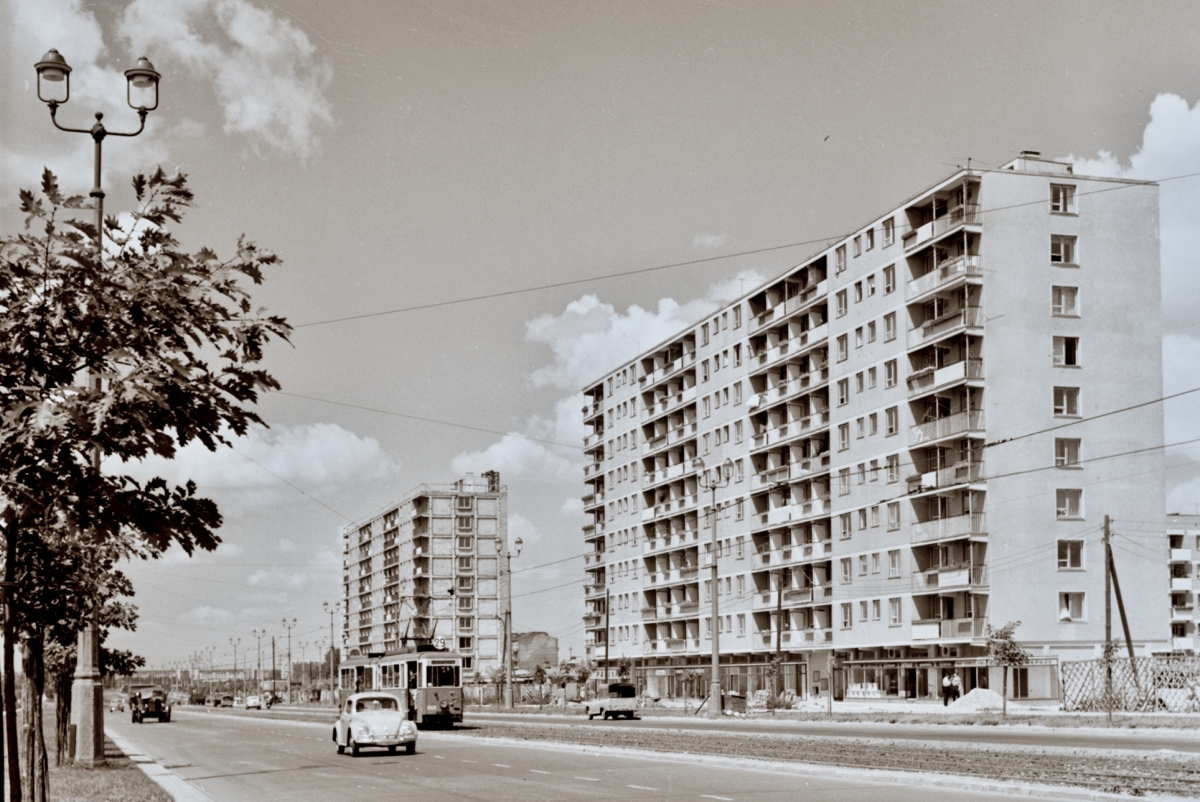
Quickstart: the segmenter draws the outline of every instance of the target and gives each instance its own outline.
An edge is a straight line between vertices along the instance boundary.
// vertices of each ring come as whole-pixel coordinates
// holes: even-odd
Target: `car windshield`
[[[360,712],[378,710],[398,710],[397,700],[390,697],[384,698],[370,698],[358,700],[356,704],[356,711]]]

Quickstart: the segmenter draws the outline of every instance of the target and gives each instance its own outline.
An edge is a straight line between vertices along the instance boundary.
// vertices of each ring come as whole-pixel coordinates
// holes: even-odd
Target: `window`
[[[894,219],[888,219],[883,221],[883,241],[882,243],[884,247],[890,246],[894,241]]]
[[[878,418],[877,413],[871,413],[869,416],[869,434],[873,436],[878,433]]]
[[[458,618],[458,629],[461,631],[469,631],[473,629],[473,617],[466,616]]]
[[[881,618],[881,600],[875,599],[871,601],[872,609],[872,620],[879,621]]]
[[[896,360],[891,360],[885,363],[885,388],[890,388],[896,386],[898,379],[898,366]]]
[[[867,385],[868,389],[875,389],[877,378],[877,369],[873,367],[867,370]]]
[[[735,503],[736,520],[743,520],[744,516],[744,502],[741,498]]]
[[[860,486],[866,484],[866,463],[858,463],[857,468],[858,482]]]
[[[1058,564],[1058,570],[1083,569],[1083,550],[1084,540],[1060,540],[1057,542]]]
[[[836,274],[839,274],[846,269],[846,249],[844,245],[837,247],[835,254],[835,268]]]
[[[457,539],[457,548],[461,551],[471,551],[473,547],[473,539],[469,536],[459,536]]]
[[[1085,621],[1085,594],[1080,592],[1065,592],[1058,594],[1059,602],[1059,613],[1058,620],[1062,622]]]
[[[848,305],[847,290],[843,289],[836,294],[836,315],[839,317],[844,316],[848,310]]]
[[[457,560],[458,571],[467,572],[473,571],[473,557],[467,556],[459,556]]]
[[[1052,291],[1052,315],[1057,316],[1079,316],[1078,297],[1078,288],[1066,286],[1053,286]]]
[[[742,364],[742,359],[741,344],[735,344],[733,348],[734,366],[737,367]]]
[[[473,581],[473,577],[467,576],[461,576],[457,578],[457,592],[463,593],[464,592],[469,593],[473,591],[474,586]]]
[[[867,324],[867,342],[871,343],[875,342],[877,329],[875,321],[872,321]]]
[[[736,329],[740,328],[742,315],[741,314],[741,307],[739,306],[733,308],[733,328]]]
[[[864,232],[865,242],[865,250],[872,250],[875,246],[875,232],[873,228]]]
[[[864,334],[863,327],[857,327],[855,330],[855,347],[860,349],[863,345],[864,341]]]
[[[746,619],[745,614],[738,614],[737,618],[738,636],[745,636],[745,627]]]
[[[1054,366],[1079,366],[1079,338],[1073,337],[1053,337],[1053,342],[1054,352]]]
[[[473,596],[458,596],[457,599],[458,603],[456,608],[461,612],[471,612],[473,608]]]
[[[739,575],[736,582],[737,592],[737,597],[743,597],[745,593],[745,575]]]
[[[703,400],[703,416],[706,418],[710,416],[711,412],[711,399],[706,396]]]
[[[888,529],[893,531],[900,528],[900,506],[899,502],[891,502],[887,504],[888,524]]]
[[[707,454],[710,450],[710,433],[704,433],[702,438],[703,446],[703,453]]]
[[[863,287],[863,283],[860,279],[860,281],[854,283],[854,288],[855,302],[856,304],[862,301],[864,296]]]
[[[864,391],[865,383],[865,373],[860,371],[855,375],[856,393],[860,394]]]
[[[888,574],[889,578],[900,578],[900,550],[892,550],[888,552],[889,573]]]
[[[839,495],[848,495],[850,492],[850,473],[849,468],[844,468],[839,470]]]
[[[839,431],[839,450],[843,451],[849,449],[850,440],[849,423],[839,424],[838,433]]]
[[[739,405],[742,400],[742,386],[740,381],[733,386],[734,392],[734,405]],[[725,392],[729,392],[727,388]]]
[[[855,257],[861,256],[862,251],[862,239],[861,235],[856,235],[853,239],[853,252]]]
[[[729,316],[727,311],[722,313],[721,318],[721,327],[723,331],[729,328]]]
[[[848,335],[842,334],[837,339],[837,357],[838,361],[845,361],[848,357]]]
[[[472,649],[472,637],[459,637],[458,640],[458,647],[460,650],[464,650],[468,651]]]
[[[1051,212],[1059,214],[1076,214],[1076,208],[1075,199],[1076,197],[1076,187],[1071,185],[1061,185],[1051,184]]]
[[[840,406],[848,404],[849,398],[849,379],[840,379],[837,384],[838,392],[838,405]]]
[[[734,464],[735,470],[735,482],[742,482],[744,479],[744,464],[742,459],[737,459]]]
[[[701,340],[702,340],[701,345],[708,345],[710,340],[709,329],[709,323],[704,323],[701,328],[702,335]]]
[[[736,421],[734,425],[734,439],[737,444],[743,442],[743,426],[741,421]]]
[[[1050,262],[1053,264],[1074,265],[1075,263],[1076,238],[1073,236],[1061,235],[1051,235],[1051,245]]]
[[[895,313],[889,313],[884,316],[885,332],[884,341],[890,341],[896,339],[896,317]]]
[[[899,477],[899,455],[889,455],[887,458],[887,481],[890,483],[894,483],[898,481]]]
[[[839,516],[839,525],[840,535],[842,539],[849,539],[852,535],[851,522],[850,513],[844,513]]]
[[[702,372],[702,382],[706,382],[710,380],[710,369],[708,360],[703,360],[701,364]]]
[[[1079,415],[1079,387],[1054,387],[1054,415]]]
[[[879,511],[879,506],[876,505],[869,508],[870,518],[870,526],[873,528],[878,528],[880,520]]]
[[[873,273],[866,278],[866,294],[869,296],[874,296],[876,292],[876,281]]]
[[[894,291],[896,287],[895,278],[895,266],[888,266],[883,269],[884,294],[889,294]]]
[[[460,532],[471,532],[473,529],[473,518],[470,516],[461,516],[457,518],[457,530]]]
[[[875,484],[879,479],[880,469],[878,460],[871,460],[870,465],[870,481]],[[874,434],[874,426],[871,433]]]
[[[880,573],[881,568],[880,567],[881,562],[880,559],[880,553],[876,552],[871,555],[871,571],[874,575]]]
[[[892,407],[885,410],[886,422],[886,435],[890,436],[897,435],[899,423],[898,416],[898,407]]]
[[[868,522],[867,509],[863,508],[856,511],[857,521],[857,527],[859,531],[865,531],[868,527]],[[866,574],[866,555],[860,555],[860,573]]]
[[[1063,438],[1055,438],[1055,463],[1057,468],[1064,468],[1079,467],[1079,452],[1081,441],[1080,439]]]
[[[842,629],[848,629],[852,628],[852,623],[853,619],[852,614],[852,604],[848,603],[842,603],[841,608],[842,613],[841,617]]]
[[[898,598],[891,598],[889,601],[889,624],[896,627],[902,623],[901,614],[901,600]]]
[[[1078,519],[1083,517],[1082,510],[1082,489],[1056,489],[1056,514],[1058,519]]]
[[[869,555],[863,554],[858,557],[859,565],[859,576],[865,576],[868,574],[869,566]]]
[[[866,622],[868,619],[868,610],[869,604],[867,600],[863,600],[859,602],[860,614],[859,618],[860,622]]]

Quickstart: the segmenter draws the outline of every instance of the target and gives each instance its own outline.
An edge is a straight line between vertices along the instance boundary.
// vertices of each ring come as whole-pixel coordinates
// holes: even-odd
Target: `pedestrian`
[[[962,693],[962,682],[956,670],[951,675],[952,692],[953,698],[956,702]]]
[[[944,706],[948,706],[953,692],[953,685],[950,675],[944,675],[942,682],[943,704]]]

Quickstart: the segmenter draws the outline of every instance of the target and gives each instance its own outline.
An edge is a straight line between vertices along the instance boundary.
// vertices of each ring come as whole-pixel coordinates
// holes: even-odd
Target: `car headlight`
[[[416,728],[414,723],[406,720],[401,723],[400,731],[403,736],[416,735]]]
[[[367,726],[359,721],[352,724],[352,730],[356,739],[363,740],[370,736],[370,732]]]

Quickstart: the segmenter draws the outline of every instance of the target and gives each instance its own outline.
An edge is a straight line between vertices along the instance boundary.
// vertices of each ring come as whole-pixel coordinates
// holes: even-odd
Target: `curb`
[[[710,765],[716,764],[733,768],[743,768],[817,779],[830,779],[887,785],[922,786],[1026,798],[1036,800],[1078,800],[1082,802],[1107,802],[1130,799],[1128,795],[1095,791],[1065,786],[998,781],[933,773],[916,773],[885,770],[832,767],[817,764],[787,763],[750,758],[739,758],[683,753],[664,753],[620,747],[593,747],[542,741],[533,741],[487,736],[488,741],[501,742],[509,746],[531,748],[546,748],[568,752],[612,755],[645,760],[668,760],[677,762]],[[1192,798],[1151,794],[1148,798],[1165,802],[1172,800],[1183,802]],[[466,739],[479,737],[443,732],[437,736]]]
[[[176,773],[166,768],[142,752],[136,745],[107,727],[105,733],[138,768],[167,792],[177,802],[213,802],[211,797]]]

